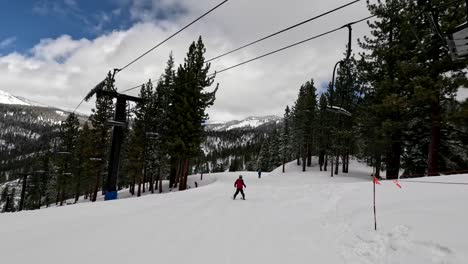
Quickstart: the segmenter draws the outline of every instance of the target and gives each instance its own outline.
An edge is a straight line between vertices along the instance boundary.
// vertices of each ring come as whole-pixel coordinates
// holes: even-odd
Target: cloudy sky
[[[0,20],[3,26],[0,32],[0,89],[41,103],[66,109],[73,109],[90,89],[104,78],[109,69],[121,67],[195,18],[218,4],[221,0],[41,0],[6,1],[1,0],[0,5]],[[347,30],[337,32],[226,72],[219,74],[215,82],[220,84],[215,105],[209,110],[211,121],[225,121],[255,115],[282,114],[285,106],[294,102],[300,85],[313,77],[318,89],[323,89],[330,80],[333,66],[342,56],[347,40]],[[349,2],[352,0],[231,0],[212,13],[116,76],[117,89],[123,90],[141,83],[149,79],[157,79],[162,72],[170,52],[174,54],[176,63],[182,62],[190,43],[201,35],[207,47],[206,57],[210,58],[291,25]],[[352,21],[367,17],[366,1],[362,0],[356,4],[248,48],[215,61],[211,65],[212,71],[222,69],[284,46],[330,30]],[[369,33],[366,22],[353,27],[354,39],[354,52],[359,52],[355,39]],[[79,112],[88,113],[92,106],[92,102],[81,105]]]

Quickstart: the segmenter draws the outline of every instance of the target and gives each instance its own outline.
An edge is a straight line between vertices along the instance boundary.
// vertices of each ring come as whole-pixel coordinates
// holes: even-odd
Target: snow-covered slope
[[[46,105],[41,104],[37,102],[35,102],[23,97],[13,95],[7,92],[0,90],[0,104],[20,105],[32,106],[47,107]]]
[[[401,181],[402,189],[398,188],[391,180],[377,186],[377,209],[378,231],[373,231],[372,196],[371,169],[354,161],[350,165],[350,173],[330,178],[328,172],[320,172],[316,166],[304,173],[293,163],[288,164],[285,175],[278,169],[269,174],[263,173],[261,180],[253,173],[244,172],[212,174],[217,180],[201,188],[193,188],[187,191],[107,202],[87,203],[64,207],[0,215],[0,256],[3,263],[62,263],[65,259],[68,264],[99,263],[199,263],[208,264],[231,263],[282,263],[307,264],[311,263],[392,264],[468,263],[468,212],[465,207],[468,196],[468,185],[419,183],[415,181],[450,182],[468,183],[468,175],[423,178]],[[234,181],[240,174],[244,175],[246,186],[246,201],[232,199]]]
[[[21,99],[8,93],[1,90],[0,91],[0,104],[5,104],[24,105],[29,105],[31,104],[24,101],[26,100],[21,100]]]
[[[234,129],[245,128],[254,128],[267,124],[278,123],[281,119],[281,117],[275,116],[265,116],[263,117],[249,117],[240,121],[236,120],[223,123],[213,123],[209,124],[206,126],[207,130],[218,131],[225,131]]]

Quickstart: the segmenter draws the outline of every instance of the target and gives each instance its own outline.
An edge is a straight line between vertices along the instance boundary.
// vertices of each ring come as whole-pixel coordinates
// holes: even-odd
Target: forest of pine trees
[[[320,170],[330,170],[332,176],[340,171],[347,173],[350,156],[354,156],[374,167],[376,177],[384,170],[386,179],[393,179],[402,174],[406,177],[428,175],[438,175],[442,172],[462,171],[468,169],[467,112],[467,102],[460,103],[454,99],[459,87],[467,87],[466,61],[452,61],[444,42],[432,28],[429,19],[417,4],[411,1],[397,0],[389,0],[384,3],[368,4],[369,10],[379,19],[370,23],[371,35],[358,40],[363,52],[342,60],[337,70],[337,75],[334,87],[329,86],[327,91],[317,95],[313,81],[309,81],[300,87],[298,98],[293,106],[285,110],[285,119],[283,123],[282,158],[283,163],[293,158],[306,170],[312,155],[317,156]],[[462,3],[455,5],[444,5],[448,1],[434,1],[446,10],[439,10],[441,30],[445,31],[464,22],[466,15]]]

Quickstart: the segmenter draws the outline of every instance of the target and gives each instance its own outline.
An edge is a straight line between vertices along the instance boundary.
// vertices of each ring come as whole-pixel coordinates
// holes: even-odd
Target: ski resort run
[[[371,168],[352,160],[349,173],[330,177],[328,172],[320,172],[316,163],[304,173],[293,162],[286,165],[286,173],[282,173],[280,168],[259,178],[255,172],[229,172],[204,175],[202,181],[199,174],[189,177],[190,185],[196,181],[209,184],[182,192],[148,195],[133,199],[124,199],[108,202],[86,203],[56,208],[0,215],[0,255],[3,263],[67,263],[71,264],[94,263],[203,263],[207,264],[230,263],[350,263],[354,264],[399,263],[423,264],[438,263],[463,264],[468,263],[468,238],[466,202],[468,198],[468,175],[446,176],[401,180],[399,189],[392,181],[381,181],[377,188],[377,218],[378,230],[374,231],[372,204],[372,189]],[[243,174],[246,185],[246,200],[232,200],[233,184],[239,174]],[[420,183],[427,182],[456,182],[461,184]]]

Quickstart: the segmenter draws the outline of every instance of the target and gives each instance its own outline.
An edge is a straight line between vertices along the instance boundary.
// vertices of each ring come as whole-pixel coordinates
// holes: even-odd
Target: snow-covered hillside
[[[13,95],[7,92],[0,90],[0,104],[19,105],[33,106],[46,107],[45,105],[35,102],[23,97]]]
[[[468,196],[468,185],[458,184],[422,183],[416,181],[449,182],[468,183],[468,175],[421,178],[401,181],[402,189],[398,188],[392,181],[384,182],[377,186],[377,207],[378,231],[373,230],[371,169],[354,161],[350,165],[350,173],[331,178],[327,172],[319,172],[317,166],[304,173],[293,163],[288,164],[285,175],[278,169],[269,174],[263,173],[261,180],[253,173],[244,172],[211,174],[212,183],[200,188],[192,188],[187,191],[105,202],[87,203],[64,207],[0,215],[0,254],[2,263],[63,263],[65,259],[68,264],[99,263],[202,263],[206,264],[233,263],[328,263],[350,263],[360,264],[375,263],[390,264],[468,263],[468,213],[465,206]],[[247,200],[232,200],[233,182],[242,173],[245,179]]]
[[[263,117],[249,117],[245,119],[238,121],[240,120],[235,120],[223,123],[211,123],[205,126],[207,130],[218,131],[226,131],[234,129],[247,128],[254,128],[267,124],[277,123],[281,121],[281,117],[275,116],[265,116]]]
[[[30,104],[19,98],[1,90],[0,91],[0,104],[5,104],[24,105],[30,105]]]

